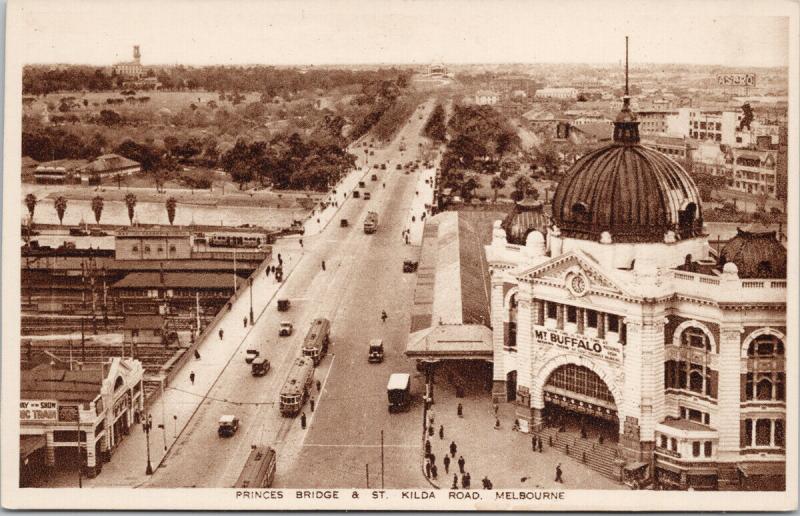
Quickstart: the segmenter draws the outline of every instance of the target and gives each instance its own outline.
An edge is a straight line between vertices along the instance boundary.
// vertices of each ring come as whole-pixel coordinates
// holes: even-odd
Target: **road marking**
[[[381,448],[381,444],[303,444],[304,447],[319,447],[342,448]],[[384,444],[383,447],[386,448],[418,448],[421,446],[418,444]]]
[[[315,409],[311,414],[311,416],[307,422],[307,428],[303,434],[303,438],[301,441],[301,447],[303,446],[307,435],[316,414],[319,410],[324,392],[325,392],[325,386],[327,382],[335,361],[336,355],[332,353],[332,359],[325,377],[321,385],[321,390],[318,394],[318,398],[316,402]]]

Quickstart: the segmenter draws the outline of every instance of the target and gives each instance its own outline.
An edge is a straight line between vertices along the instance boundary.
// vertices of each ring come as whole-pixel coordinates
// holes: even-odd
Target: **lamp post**
[[[147,457],[146,475],[153,475],[153,470],[150,457],[150,444],[149,435],[152,428],[152,417],[149,413],[145,418],[142,424],[143,429],[146,435]]]
[[[250,309],[249,313],[250,325],[252,326],[254,323],[253,299],[253,279],[251,275],[249,278],[250,304]]]

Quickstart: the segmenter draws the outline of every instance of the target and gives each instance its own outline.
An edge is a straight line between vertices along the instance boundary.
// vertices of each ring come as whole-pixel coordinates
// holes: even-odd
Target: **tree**
[[[461,189],[462,198],[466,201],[471,200],[474,192],[479,186],[479,182],[474,175],[469,175],[462,184]]]
[[[491,178],[490,186],[494,191],[494,202],[496,202],[498,196],[499,190],[505,186],[505,182],[500,176],[496,175]]]
[[[35,208],[38,201],[37,197],[32,193],[28,193],[25,198],[25,203],[27,208],[29,212],[31,224],[33,221]]]
[[[101,110],[100,115],[100,123],[107,126],[111,126],[120,124],[123,118],[116,112],[112,110]]]
[[[515,201],[519,201],[525,198],[529,194],[531,193],[532,187],[532,182],[527,176],[523,175],[519,175],[514,182],[514,186],[515,190],[512,195]]]
[[[168,218],[170,225],[172,225],[174,221],[176,212],[177,202],[174,197],[169,197],[166,201],[166,207]]]
[[[445,112],[443,107],[441,104],[437,104],[431,114],[424,128],[424,134],[437,143],[444,143],[446,140],[446,135]]]
[[[128,192],[124,199],[127,209],[129,220],[132,226],[135,212],[135,207],[137,203],[137,198],[135,194]]]
[[[91,202],[91,208],[94,213],[97,225],[99,224],[101,217],[104,205],[104,198],[98,195],[93,198]]]
[[[67,200],[62,196],[58,196],[55,201],[54,204],[59,219],[60,225],[63,225],[63,220],[67,207]]]

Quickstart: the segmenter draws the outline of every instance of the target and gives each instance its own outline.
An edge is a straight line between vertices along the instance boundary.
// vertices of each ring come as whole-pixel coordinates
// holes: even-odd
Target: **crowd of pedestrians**
[[[434,408],[429,408],[425,419],[424,464],[424,472],[427,478],[433,481],[438,481],[440,472],[435,451],[437,444],[445,449],[444,455],[440,462],[446,483],[452,474],[452,481],[449,485],[449,489],[471,489],[471,476],[467,468],[467,461],[463,454],[459,454],[459,447],[454,439],[449,439],[449,446],[447,442],[445,428],[442,423],[436,424]],[[543,439],[534,432],[531,436],[531,452],[536,453],[544,453],[545,445]],[[555,468],[554,482],[564,484],[562,465],[559,462]],[[494,403],[493,407],[494,429],[501,429],[498,404]],[[493,484],[488,476],[484,476],[481,483],[483,489],[493,489]],[[458,418],[464,419],[464,408],[462,403],[457,403],[456,414]],[[516,419],[511,427],[511,431],[520,431],[520,422]],[[523,481],[528,478],[523,476]],[[552,447],[552,441],[548,444]]]

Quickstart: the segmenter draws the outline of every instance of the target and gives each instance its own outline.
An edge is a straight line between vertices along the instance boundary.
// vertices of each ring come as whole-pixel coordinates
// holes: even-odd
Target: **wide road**
[[[380,484],[380,429],[384,429],[386,487],[421,485],[422,478],[418,471],[419,423],[409,413],[388,416],[385,387],[390,372],[411,372],[414,366],[402,356],[409,325],[407,313],[415,276],[401,273],[403,259],[417,250],[405,245],[400,234],[408,224],[408,209],[415,194],[416,173],[406,175],[395,170],[396,163],[413,159],[418,151],[419,132],[434,104],[428,102],[423,111],[416,111],[393,143],[369,156],[369,167],[376,162],[389,162],[388,170],[378,172],[379,181],[366,180],[373,199],[347,199],[334,221],[318,235],[305,239],[305,253],[285,285],[281,297],[288,297],[293,305],[288,313],[278,313],[273,305],[266,308],[246,340],[218,380],[146,487],[232,487],[253,444],[271,444],[278,452],[278,474],[274,485],[281,487],[366,486],[365,463],[370,462],[371,487]],[[293,359],[299,355],[302,341],[312,319],[322,316],[332,320],[332,344],[328,357],[316,368],[315,376],[323,385],[322,393],[314,392],[317,408],[313,415],[306,404],[309,428],[302,431],[298,418],[281,418],[277,405],[278,395]],[[244,359],[244,351],[255,347],[272,362],[272,370],[265,377],[253,378]],[[241,430],[233,437],[225,440],[217,436],[217,421],[222,414],[234,414],[241,419]],[[366,364],[366,349],[369,338],[384,338],[387,355],[384,364]],[[368,209],[380,213],[379,231],[372,235],[363,234],[362,223]],[[277,329],[281,320],[292,321],[296,330],[291,337],[278,338]],[[385,309],[390,315],[385,325],[380,321],[380,314]],[[341,228],[337,221],[347,217],[351,227]],[[403,137],[407,150],[401,153],[399,149]],[[363,150],[358,162],[364,165]]]

